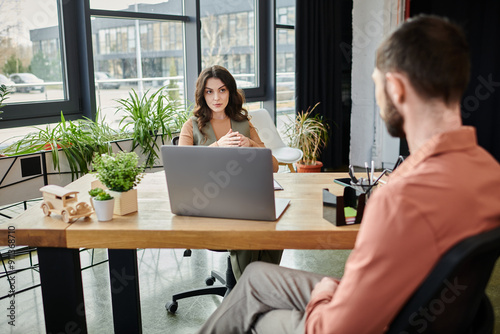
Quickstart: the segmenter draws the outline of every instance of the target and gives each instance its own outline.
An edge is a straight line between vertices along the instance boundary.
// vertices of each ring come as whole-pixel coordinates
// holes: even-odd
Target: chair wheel
[[[173,314],[177,311],[178,307],[178,303],[173,301],[172,302],[168,302],[165,307],[166,307],[167,311]]]
[[[190,257],[192,254],[192,250],[190,249],[186,249],[184,252],[183,257]]]
[[[216,281],[215,277],[209,277],[205,279],[205,282],[207,286],[212,286],[215,282]]]

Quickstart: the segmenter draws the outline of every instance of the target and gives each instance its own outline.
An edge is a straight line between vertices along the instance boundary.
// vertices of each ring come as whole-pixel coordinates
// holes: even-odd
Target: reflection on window
[[[106,117],[106,121],[112,125],[117,126],[121,115],[115,113],[118,107],[117,99],[127,98],[129,93],[133,88],[140,96],[148,91],[153,92],[164,86],[171,100],[175,100],[184,103],[184,74],[183,27],[183,22],[165,21],[154,21],[92,17],[92,28],[93,44],[99,47],[93,49],[96,86],[96,101],[102,116]],[[135,40],[139,35],[139,43]],[[138,50],[136,45],[141,45]]]
[[[294,50],[295,46],[295,31],[288,29],[277,29],[276,34],[279,36],[286,36],[287,38],[283,40],[283,43],[277,43],[276,62],[276,82],[277,90],[276,94],[277,110],[278,115],[281,114],[295,113],[295,54]]]
[[[277,24],[288,25],[295,25],[295,0],[277,0],[276,3],[276,22]]]
[[[41,2],[37,0],[19,0],[17,1],[0,1],[0,43],[2,52],[0,52],[0,84],[5,84],[14,92],[6,102],[11,103],[52,101],[67,99],[66,88],[66,83],[63,79],[63,63],[61,41],[61,32],[58,14],[58,0],[52,0]]]
[[[257,82],[256,77],[257,72],[255,59],[257,54],[255,47],[255,41],[256,37],[255,28],[255,0],[234,1],[228,0],[220,0],[216,2],[211,0],[200,0],[202,28],[201,35],[202,57],[202,69],[216,64],[226,67],[236,79],[239,88],[248,88],[255,87]]]

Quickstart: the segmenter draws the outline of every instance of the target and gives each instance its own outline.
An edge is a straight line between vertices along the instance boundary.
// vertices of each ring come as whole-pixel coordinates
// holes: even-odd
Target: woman
[[[195,96],[196,102],[193,116],[183,125],[179,139],[179,145],[196,145],[230,147],[265,147],[260,139],[256,130],[249,120],[247,109],[243,109],[244,97],[237,88],[235,80],[228,70],[221,66],[216,65],[202,71],[197,79]],[[239,279],[243,271],[248,264],[255,261],[262,261],[279,264],[282,254],[282,250],[275,251],[231,250],[231,262],[235,278]],[[273,171],[277,173],[279,166],[277,160],[273,156]]]

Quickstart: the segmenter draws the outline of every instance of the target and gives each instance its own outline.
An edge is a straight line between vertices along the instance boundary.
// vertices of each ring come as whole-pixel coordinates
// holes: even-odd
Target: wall
[[[358,0],[353,2],[353,33],[352,56],[352,107],[351,126],[350,163],[356,166],[364,166],[364,163],[374,160],[377,168],[384,167],[390,167],[396,160],[399,154],[399,140],[389,136],[382,121],[379,116],[379,112],[375,99],[375,88],[371,77],[375,63],[375,51],[385,36],[398,24],[400,15],[397,10],[397,1],[385,0]]]

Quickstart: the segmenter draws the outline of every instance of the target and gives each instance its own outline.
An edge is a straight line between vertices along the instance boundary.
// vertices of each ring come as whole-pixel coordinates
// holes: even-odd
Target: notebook
[[[195,146],[179,146],[165,145],[160,148],[166,177],[171,209],[174,214],[181,215],[223,218],[272,221],[277,220],[289,204],[290,199],[275,198],[271,150],[264,148],[238,148]]]

